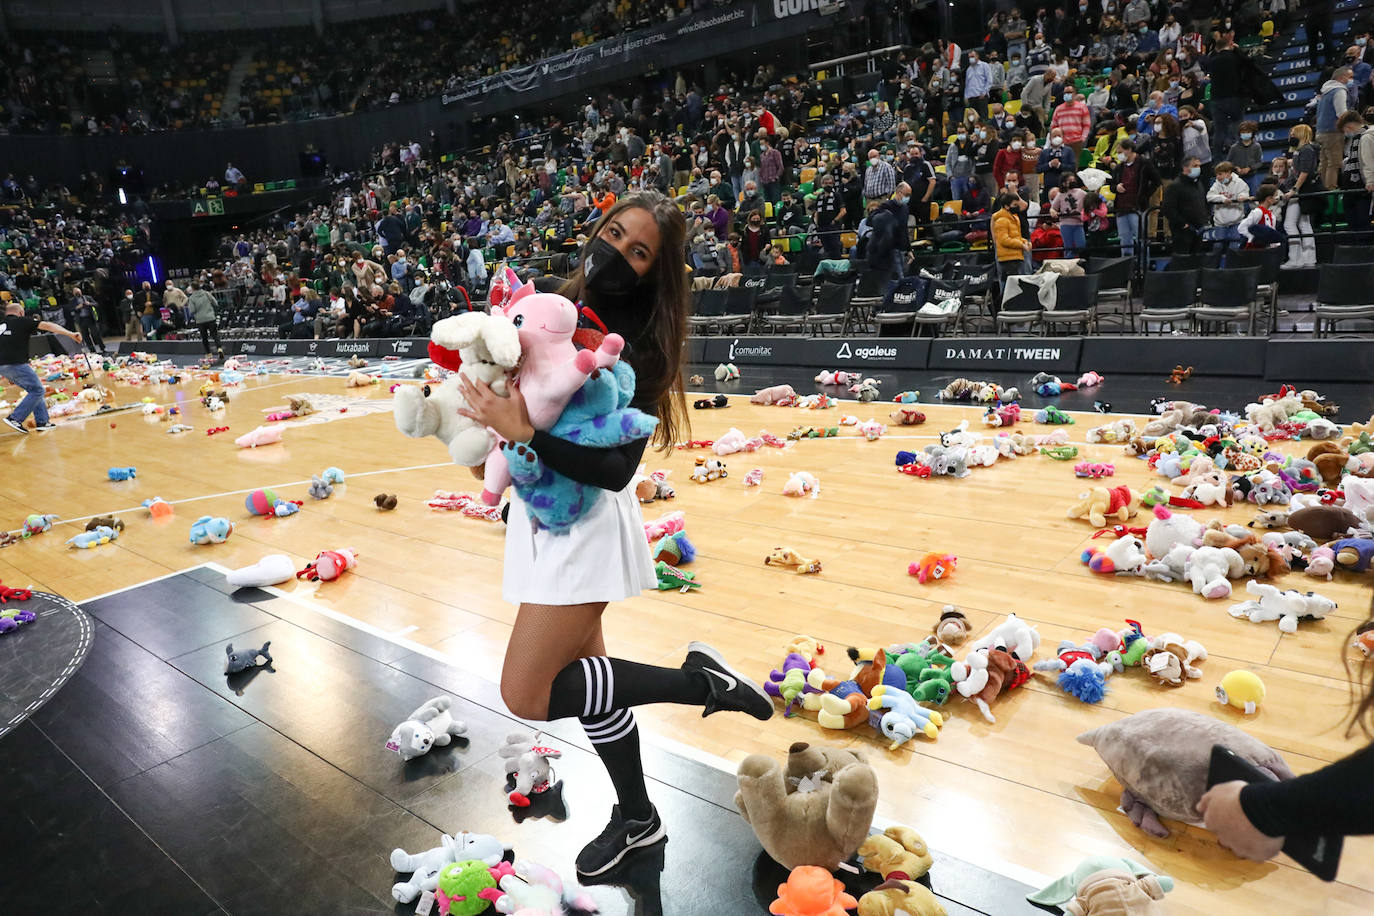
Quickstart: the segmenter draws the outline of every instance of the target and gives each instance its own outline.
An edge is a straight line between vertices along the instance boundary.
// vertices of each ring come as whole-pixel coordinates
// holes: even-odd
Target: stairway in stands
[[[243,82],[252,66],[257,46],[252,46],[244,49],[235,61],[229,73],[220,109],[222,120],[238,121]]]
[[[1252,109],[1248,116],[1260,125],[1259,140],[1264,150],[1264,160],[1268,162],[1286,150],[1288,133],[1292,126],[1302,121],[1307,103],[1320,89],[1324,67],[1314,62],[1308,42],[1305,27],[1300,19],[1275,37],[1268,50],[1267,61],[1260,62],[1284,94],[1284,101],[1273,105]],[[1332,33],[1336,40],[1349,33],[1354,18],[1374,16],[1374,0],[1338,0]],[[1366,105],[1374,100],[1367,96]]]

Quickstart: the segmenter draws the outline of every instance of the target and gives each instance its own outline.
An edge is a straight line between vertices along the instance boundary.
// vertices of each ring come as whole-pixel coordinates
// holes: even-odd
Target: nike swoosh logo
[[[707,673],[713,675],[720,679],[726,686],[727,690],[733,691],[737,688],[738,684],[737,680],[733,677],[716,670],[708,668],[703,668]]]
[[[638,842],[653,832],[655,826],[651,825],[638,835],[632,836],[627,836],[626,841],[626,846],[631,846]]]

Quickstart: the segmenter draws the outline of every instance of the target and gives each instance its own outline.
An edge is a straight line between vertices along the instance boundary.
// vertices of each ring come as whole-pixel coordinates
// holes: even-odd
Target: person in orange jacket
[[[991,220],[991,231],[997,263],[999,282],[1004,286],[1008,276],[1026,273],[1026,253],[1030,251],[1030,242],[1024,238],[1021,231],[1019,211],[1028,205],[1019,195],[1004,191],[996,200],[997,209]]]

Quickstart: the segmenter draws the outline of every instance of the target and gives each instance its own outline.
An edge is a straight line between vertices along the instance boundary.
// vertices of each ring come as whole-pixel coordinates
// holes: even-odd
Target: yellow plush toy
[[[861,897],[858,906],[858,916],[897,916],[902,913],[911,916],[947,916],[947,912],[933,893],[926,887],[914,881],[891,879]]]
[[[933,859],[925,842],[915,830],[906,826],[891,826],[882,834],[868,836],[858,849],[858,855],[862,858],[865,871],[881,874],[885,879],[916,880],[928,873],[933,863]]]
[[[1080,502],[1069,509],[1067,514],[1069,519],[1086,519],[1094,526],[1100,528],[1106,524],[1106,520],[1110,518],[1123,523],[1137,514],[1137,496],[1129,487],[1122,485],[1110,488],[1096,487],[1080,495]]]

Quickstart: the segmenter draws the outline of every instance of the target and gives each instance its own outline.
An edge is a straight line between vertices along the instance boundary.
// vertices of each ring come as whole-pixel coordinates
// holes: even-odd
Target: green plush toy
[[[440,873],[435,896],[441,916],[476,916],[490,907],[490,902],[478,895],[497,886],[486,864],[481,861],[471,860],[447,864]]]
[[[906,673],[908,692],[919,702],[931,702],[941,706],[946,701],[952,688],[952,680],[949,671],[955,659],[944,654],[930,643],[920,643],[899,654],[888,652],[888,662]]]
[[[1370,452],[1374,452],[1374,442],[1369,431],[1367,430],[1361,432],[1358,438],[1350,442],[1347,448],[1348,453],[1353,456]]]

